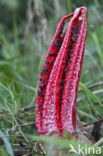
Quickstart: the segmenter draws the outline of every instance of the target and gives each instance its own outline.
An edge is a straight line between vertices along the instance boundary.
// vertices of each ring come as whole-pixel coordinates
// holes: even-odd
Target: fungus
[[[36,124],[38,132],[43,135],[49,135],[53,132],[57,132],[62,136],[64,130],[69,131],[67,132],[71,133],[76,131],[76,105],[77,93],[78,85],[80,78],[81,71],[83,60],[87,30],[87,9],[84,7],[80,7],[82,8],[77,8],[74,12],[64,17],[63,17],[58,26],[50,46],[41,72],[40,79],[38,83],[38,89],[36,103]],[[68,25],[65,33],[63,35],[63,30],[65,22],[66,22],[68,18],[72,17]]]

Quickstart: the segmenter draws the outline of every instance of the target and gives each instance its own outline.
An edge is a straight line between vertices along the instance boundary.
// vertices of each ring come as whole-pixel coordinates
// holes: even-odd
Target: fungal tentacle
[[[52,69],[57,56],[61,46],[63,37],[61,34],[62,34],[62,32],[65,20],[66,20],[70,17],[74,15],[73,14],[72,12],[71,14],[64,17],[63,17],[58,26],[57,29],[56,33],[55,33],[52,41],[50,45],[50,49],[49,47],[46,58],[43,66],[41,72],[40,79],[38,83],[38,89],[36,101],[36,116],[37,126],[38,132],[43,134],[44,133],[46,132],[43,132],[42,115],[40,114],[43,114],[43,108],[44,100],[46,89],[48,82],[48,78],[49,80],[50,73]],[[56,43],[59,39],[60,40],[59,47],[58,44],[54,45],[54,40]],[[40,109],[39,105],[42,105],[42,108]],[[41,89],[41,86],[43,86],[45,87],[42,87],[42,91]],[[59,31],[59,35],[58,33]]]
[[[69,68],[68,72],[69,73],[66,77],[66,81],[64,91],[62,105],[62,110],[61,114],[62,118],[62,129],[70,132],[74,132],[76,129],[76,103],[77,93],[78,85],[80,77],[82,65],[84,53],[85,43],[87,30],[86,25],[87,25],[86,23],[87,15],[84,7],[81,11],[82,13],[82,20],[81,27],[79,33],[78,41],[75,47],[74,48],[74,52],[73,61],[70,66],[70,70]]]

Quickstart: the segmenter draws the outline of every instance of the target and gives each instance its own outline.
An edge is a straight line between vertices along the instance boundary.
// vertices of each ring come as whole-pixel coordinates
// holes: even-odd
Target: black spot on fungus
[[[64,87],[63,87],[59,89],[61,90],[59,91],[63,91]]]
[[[53,46],[58,46],[58,40],[54,40]]]
[[[41,89],[40,90],[39,88],[38,93],[41,93]]]
[[[40,86],[41,90],[45,85],[44,83],[41,83]]]
[[[62,34],[62,30],[59,30],[57,34],[57,36],[61,35]]]
[[[41,90],[40,88],[38,91],[38,96],[43,97],[43,93],[42,95]]]
[[[72,29],[75,34],[76,32],[76,35],[79,31],[77,26],[75,24]]]
[[[71,49],[72,51],[73,47],[70,43],[69,48],[70,51]]]
[[[65,62],[63,63],[69,63],[69,62],[71,55],[69,54]]]
[[[39,97],[43,97],[43,94],[38,93],[38,95]]]
[[[51,56],[55,56],[56,54],[52,52],[49,52],[50,57]]]
[[[61,85],[64,84],[65,80],[60,80],[60,83]]]
[[[68,54],[72,54],[72,50],[74,49],[69,49]]]
[[[43,68],[41,74],[49,74],[49,72],[47,68]]]
[[[43,116],[43,113],[40,113],[41,116]]]
[[[62,38],[61,38],[57,40],[54,40],[53,46],[60,46],[62,41]]]
[[[75,25],[73,25],[72,30],[75,32],[77,32],[77,26]]]
[[[40,81],[44,82],[45,79],[44,78],[40,78]]]
[[[64,73],[68,73],[68,67],[66,67],[64,71],[66,72]]]
[[[61,46],[59,46],[57,50],[58,50],[59,53]]]
[[[45,61],[46,66],[47,65],[50,64],[51,66],[52,62],[46,61]]]
[[[74,34],[72,37],[73,42],[75,42],[77,40],[78,36],[78,34]]]
[[[62,75],[65,75],[65,71],[62,71]]]
[[[69,54],[70,56],[70,60],[72,56],[72,55],[71,51]]]
[[[66,23],[61,24],[60,28],[61,26],[62,30],[65,24]]]
[[[40,109],[43,108],[43,105],[39,104],[38,108]]]

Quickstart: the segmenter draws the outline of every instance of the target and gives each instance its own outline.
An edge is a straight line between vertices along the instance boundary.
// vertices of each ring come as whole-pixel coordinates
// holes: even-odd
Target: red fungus
[[[52,41],[45,60],[43,67],[41,71],[40,79],[38,83],[38,90],[36,104],[36,115],[37,129],[40,134],[44,135],[48,135],[52,132],[59,132],[61,135],[64,130],[65,130],[71,133],[75,131],[76,131],[76,102],[78,85],[80,77],[83,59],[84,53],[86,36],[87,32],[87,12],[86,8],[82,7],[81,8],[77,8],[74,13],[71,13],[71,14],[64,17],[60,22],[58,26],[55,34]],[[63,33],[64,22],[71,17],[72,17],[67,27],[67,29],[65,33]]]

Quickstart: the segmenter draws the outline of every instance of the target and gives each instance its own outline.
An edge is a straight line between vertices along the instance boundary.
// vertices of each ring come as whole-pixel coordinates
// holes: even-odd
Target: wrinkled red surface
[[[56,31],[47,54],[43,67],[41,71],[40,79],[38,83],[38,90],[36,104],[36,115],[37,129],[40,134],[44,135],[48,135],[52,132],[54,131],[62,133],[63,130],[67,130],[68,132],[72,132],[76,130],[76,103],[78,84],[80,77],[83,59],[84,53],[86,35],[87,27],[86,20],[87,22],[87,12],[86,8],[82,7],[77,9],[76,8],[75,12],[69,15],[64,17],[59,24]],[[68,25],[67,29],[65,33],[62,32],[64,21],[70,17],[73,16]],[[81,23],[79,20],[80,15],[82,18]]]

